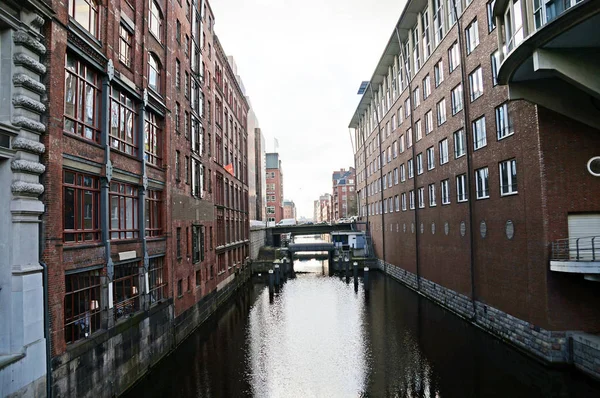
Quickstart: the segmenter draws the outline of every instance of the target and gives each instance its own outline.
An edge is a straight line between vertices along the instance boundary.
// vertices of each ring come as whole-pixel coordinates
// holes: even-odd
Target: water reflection
[[[275,297],[273,304],[269,304],[268,292],[261,293],[251,311],[247,341],[249,348],[249,369],[253,395],[257,397],[300,397],[321,396],[347,397],[358,396],[364,391],[367,369],[365,338],[363,325],[365,304],[362,296],[355,294],[353,289],[334,278],[323,277],[319,274],[304,274],[286,283],[280,294]],[[322,265],[320,261],[313,260],[300,265],[297,270],[321,270]]]

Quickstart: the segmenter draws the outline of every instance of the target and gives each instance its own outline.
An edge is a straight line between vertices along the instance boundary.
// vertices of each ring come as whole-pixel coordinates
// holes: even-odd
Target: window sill
[[[501,141],[514,135],[514,131],[509,134],[504,135],[503,137],[497,138],[497,141]]]
[[[104,246],[104,242],[86,243],[70,243],[64,242],[62,246],[63,246],[63,250],[73,250],[91,248],[99,247]]]
[[[477,196],[476,200],[483,200],[488,199],[490,198],[489,194],[488,196],[478,197]]]
[[[501,197],[513,196],[518,194],[518,191],[514,191],[514,192],[505,193],[501,193]]]

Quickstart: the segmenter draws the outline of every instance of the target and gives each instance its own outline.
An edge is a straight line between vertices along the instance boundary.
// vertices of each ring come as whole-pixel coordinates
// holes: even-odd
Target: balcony
[[[586,280],[595,281],[600,281],[600,236],[591,236],[587,237],[569,238],[558,240],[552,243],[552,252],[550,262],[550,270],[556,272],[560,272],[582,274]]]
[[[509,99],[523,99],[540,105],[596,128],[600,128],[600,60],[600,1],[594,0],[496,0],[494,14],[496,21],[499,46],[502,50],[500,66],[498,72],[498,83],[508,85]]]

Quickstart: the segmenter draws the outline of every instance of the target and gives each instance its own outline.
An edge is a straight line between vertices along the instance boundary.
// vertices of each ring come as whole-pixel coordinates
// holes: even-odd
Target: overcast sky
[[[333,171],[353,166],[353,156],[348,125],[361,97],[356,94],[362,80],[369,80],[399,17],[406,0],[213,0],[211,4],[215,17],[215,30],[227,55],[233,56],[267,142],[267,151],[273,151],[273,138],[277,138],[284,176],[284,197],[295,202],[299,216],[313,218],[313,203],[322,193],[332,193],[331,175]]]

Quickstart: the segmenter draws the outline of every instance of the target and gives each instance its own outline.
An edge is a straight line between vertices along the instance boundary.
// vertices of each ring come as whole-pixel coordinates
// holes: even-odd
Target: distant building
[[[331,222],[331,206],[332,198],[330,194],[326,193],[327,194],[321,195],[319,199],[314,201],[314,223],[327,222]]]
[[[332,195],[332,216],[333,220],[337,220],[341,218],[352,216],[357,214],[355,187],[355,169],[352,166],[348,171],[343,168],[338,171],[334,171],[332,177]]]
[[[293,201],[288,200],[284,200],[283,205],[283,218],[286,219],[296,219],[297,217],[296,209],[295,204]]]
[[[266,153],[266,176],[267,214],[267,221],[279,222],[283,218],[283,176],[281,162],[278,153]]]

